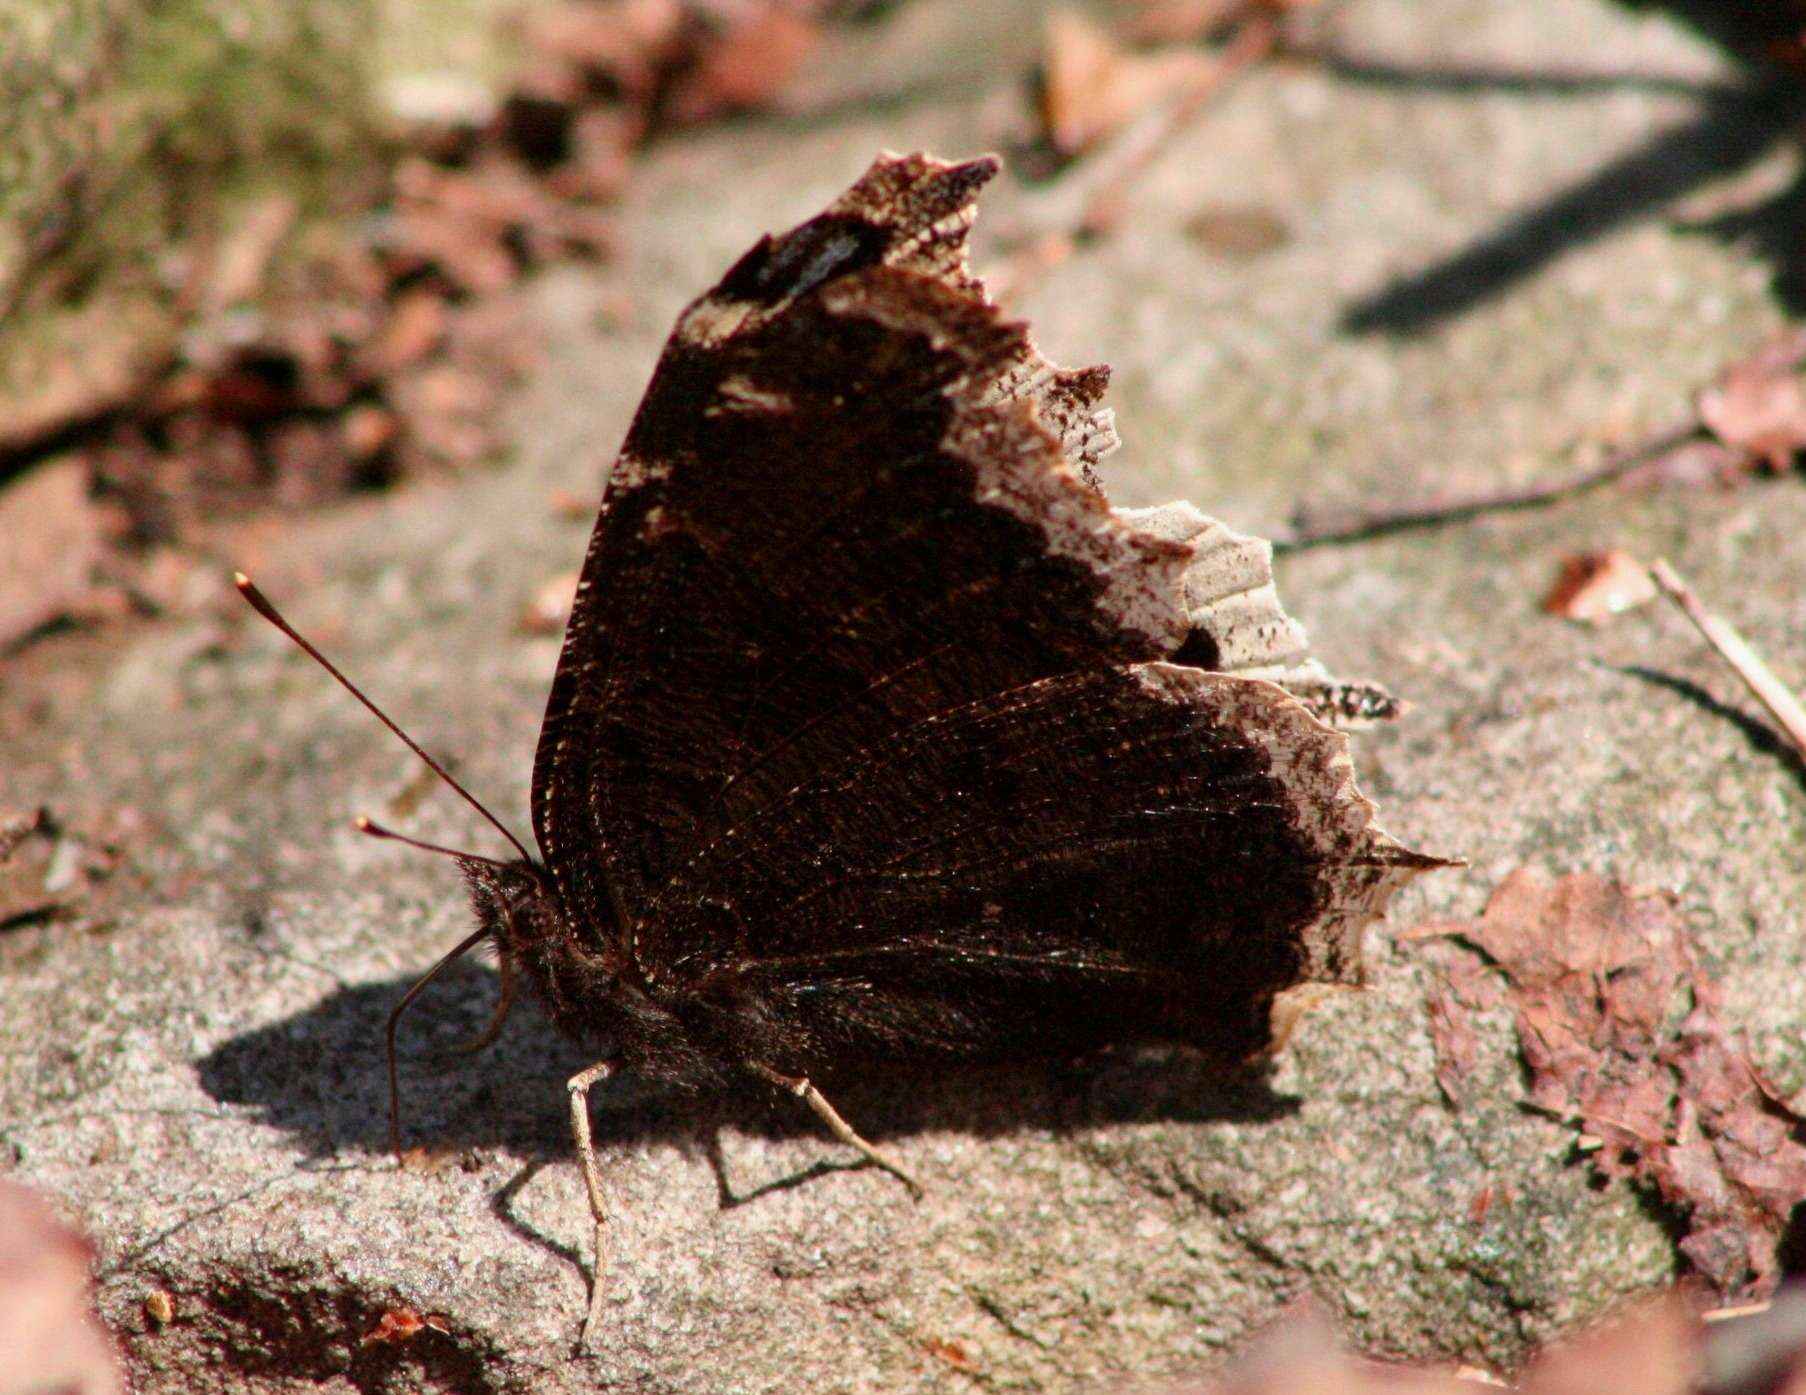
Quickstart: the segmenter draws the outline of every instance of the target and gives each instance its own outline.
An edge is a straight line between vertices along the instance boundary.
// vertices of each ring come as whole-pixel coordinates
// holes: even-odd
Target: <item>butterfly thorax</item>
[[[678,1021],[641,980],[636,967],[611,946],[618,941],[610,926],[583,924],[567,910],[546,870],[535,862],[518,860],[508,863],[468,862],[464,871],[477,921],[488,933],[507,975],[521,982],[561,1034],[590,1050],[608,1054],[646,1073],[694,1084],[715,1073],[700,1057]]]

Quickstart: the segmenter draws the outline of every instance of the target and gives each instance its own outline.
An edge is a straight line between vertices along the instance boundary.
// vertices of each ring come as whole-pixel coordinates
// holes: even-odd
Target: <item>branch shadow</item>
[[[1260,1070],[1230,1068],[1178,1046],[1107,1051],[1079,1061],[971,1068],[939,1075],[910,1073],[838,1083],[831,1098],[844,1116],[874,1142],[934,1130],[989,1137],[1033,1128],[1065,1133],[1108,1124],[1278,1119],[1297,1110],[1298,1100],[1274,1094]],[[495,969],[465,961],[448,972],[421,1024],[403,1032],[399,1053],[404,1143],[426,1143],[436,1151],[497,1149],[540,1161],[570,1156],[566,1080],[592,1062],[529,1007],[513,1014],[499,1041],[486,1052],[444,1063],[444,1050],[482,1027],[501,988]],[[388,1153],[388,1105],[382,1046],[383,1023],[411,978],[339,988],[303,1013],[242,1033],[197,1062],[200,1085],[217,1102],[250,1108],[258,1120],[294,1134],[311,1157]],[[620,1075],[591,1090],[596,1148],[658,1141],[690,1150],[725,1127],[768,1138],[820,1137],[829,1172],[840,1152],[799,1100],[749,1078],[746,1090],[719,1094],[685,1092]],[[735,1196],[722,1179],[724,1204],[744,1204],[752,1195]],[[760,1188],[801,1184],[801,1178]]]
[[[1546,97],[1588,97],[1624,91],[1705,99],[1735,98],[1746,94],[1746,86],[1730,82],[1704,80],[1678,75],[1606,69],[1541,70],[1493,64],[1446,63],[1434,66],[1395,62],[1382,57],[1333,48],[1313,50],[1308,55],[1327,75],[1354,84],[1411,92],[1436,92],[1463,95],[1501,94]]]
[[[1345,333],[1415,335],[1496,297],[1570,251],[1657,211],[1708,183],[1753,166],[1793,132],[1806,114],[1806,99],[1797,80],[1778,78],[1746,89],[1714,90],[1705,95],[1699,113],[1657,134],[1640,147],[1612,161],[1536,207],[1520,212],[1452,257],[1401,278],[1346,307],[1339,326]],[[1765,250],[1776,256],[1776,288],[1798,286],[1800,250],[1776,236]],[[1764,214],[1765,227],[1777,215]]]
[[[1346,81],[1393,89],[1430,92],[1585,97],[1623,90],[1696,98],[1700,110],[1538,205],[1518,213],[1458,253],[1398,279],[1345,307],[1339,325],[1346,333],[1417,335],[1496,296],[1574,248],[1655,213],[1713,180],[1748,169],[1795,134],[1806,115],[1806,83],[1799,68],[1799,18],[1789,6],[1733,6],[1718,0],[1620,0],[1628,9],[1665,14],[1723,50],[1736,63],[1740,78],[1722,82],[1626,71],[1536,71],[1479,65],[1416,66],[1329,50],[1317,56],[1325,71]],[[1729,239],[1753,237],[1756,252],[1772,264],[1775,294],[1792,313],[1806,312],[1806,250],[1788,219],[1806,200],[1806,173],[1791,190],[1757,208],[1696,229]]]

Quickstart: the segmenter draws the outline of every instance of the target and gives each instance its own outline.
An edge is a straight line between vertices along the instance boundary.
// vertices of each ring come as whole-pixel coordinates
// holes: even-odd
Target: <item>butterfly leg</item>
[[[904,1183],[918,1200],[922,1197],[924,1188],[907,1170],[852,1129],[807,1077],[789,1077],[758,1062],[749,1062],[748,1067],[753,1073],[800,1098],[816,1113],[836,1139],[859,1152],[872,1164],[890,1173]]]
[[[584,1173],[594,1230],[594,1261],[588,1309],[581,1333],[580,1345],[588,1349],[598,1327],[603,1299],[605,1259],[604,1248],[606,1214],[598,1167],[593,1148],[587,1094],[593,1085],[608,1078],[614,1071],[613,1063],[604,1061],[594,1064],[569,1079],[566,1086],[570,1094],[572,1127]]]

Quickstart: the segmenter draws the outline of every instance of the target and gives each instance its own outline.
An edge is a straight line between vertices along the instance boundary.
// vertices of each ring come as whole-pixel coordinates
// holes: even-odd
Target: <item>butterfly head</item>
[[[575,925],[544,866],[527,859],[505,862],[460,858],[476,919],[478,940],[487,939],[496,951],[503,980],[503,999],[498,1015],[512,1005],[516,982],[524,982],[559,1031],[584,1042],[615,1025],[619,1012],[632,1010],[644,996],[609,946]]]
[[[505,995],[511,999],[515,976],[522,973],[537,993],[555,1006],[561,965],[571,956],[573,939],[568,921],[546,870],[534,861],[521,859],[505,862],[459,858],[478,927],[496,951],[504,980]]]
[[[553,931],[559,914],[557,901],[544,868],[524,858],[503,862],[460,856],[459,863],[465,879],[478,925],[487,930],[496,949],[504,958],[517,957],[528,945]]]

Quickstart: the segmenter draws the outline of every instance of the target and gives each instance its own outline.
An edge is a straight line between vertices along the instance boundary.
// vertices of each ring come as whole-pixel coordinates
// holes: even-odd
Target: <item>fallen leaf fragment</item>
[[[166,1290],[158,1288],[148,1293],[143,1301],[143,1309],[148,1320],[156,1327],[161,1328],[167,1326],[174,1320],[176,1312],[173,1296]]]
[[[750,6],[713,41],[700,47],[692,70],[681,78],[669,97],[665,115],[679,124],[695,125],[725,114],[767,108],[813,54],[820,38],[820,25],[810,17],[776,5]]]
[[[1726,1296],[1762,1297],[1779,1282],[1778,1246],[1795,1206],[1806,1199],[1806,1157],[1801,1120],[1776,1096],[1721,1018],[1719,988],[1698,964],[1671,897],[1637,891],[1590,874],[1573,874],[1552,882],[1521,869],[1499,884],[1479,921],[1438,927],[1474,950],[1454,969],[1431,1017],[1438,1050],[1465,1051],[1465,1040],[1436,1016],[1455,1016],[1473,991],[1454,986],[1483,972],[1498,976],[1510,996],[1533,1106],[1572,1123],[1580,1135],[1599,1141],[1586,1159],[1602,1176],[1650,1185],[1686,1222],[1680,1250],[1700,1273]],[[1457,1081],[1472,1064],[1457,1056],[1437,1069]]]
[[[1123,127],[1145,110],[1193,83],[1208,66],[1208,60],[1196,52],[1181,49],[1142,55],[1125,49],[1103,28],[1077,10],[1060,9],[1048,16],[1044,40],[1040,102],[1044,133],[1051,147],[1062,156],[1075,157]]]
[[[922,1342],[923,1349],[930,1355],[959,1371],[970,1372],[977,1370],[976,1364],[960,1343],[930,1336]]]
[[[1564,559],[1559,576],[1541,603],[1544,611],[1564,619],[1597,625],[1653,599],[1658,591],[1647,569],[1627,552],[1615,550],[1577,554]]]
[[[553,576],[537,588],[523,611],[519,621],[522,631],[533,634],[560,634],[569,619],[579,579],[578,572],[572,571]]]
[[[90,498],[87,466],[76,458],[63,458],[41,465],[0,490],[0,648],[13,644],[48,623],[91,608],[96,596],[94,568],[101,559],[111,526],[109,512]]]
[[[384,1310],[375,1328],[361,1337],[359,1345],[363,1347],[405,1341],[413,1337],[427,1324],[417,1312],[408,1308]]]
[[[1252,205],[1214,204],[1197,210],[1186,223],[1186,231],[1190,237],[1208,250],[1222,257],[1240,260],[1251,259],[1280,248],[1291,240],[1291,230],[1283,219],[1271,209]]]
[[[31,813],[9,812],[0,815],[0,866],[4,866],[20,846],[34,834],[47,829],[49,825],[48,811],[41,807]]]
[[[93,1253],[85,1240],[57,1219],[46,1201],[29,1189],[0,1179],[0,1395],[117,1395],[123,1388],[112,1346],[92,1313],[89,1272]]]
[[[424,1175],[434,1174],[450,1166],[459,1159],[456,1149],[442,1146],[414,1145],[402,1150],[397,1157],[398,1166],[402,1171]]]
[[[1752,463],[1778,473],[1789,468],[1806,445],[1806,383],[1800,370],[1806,361],[1806,331],[1792,331],[1769,342],[1748,358],[1730,367],[1717,383],[1701,392],[1697,406],[1704,426],[1727,445],[1744,453]]]

